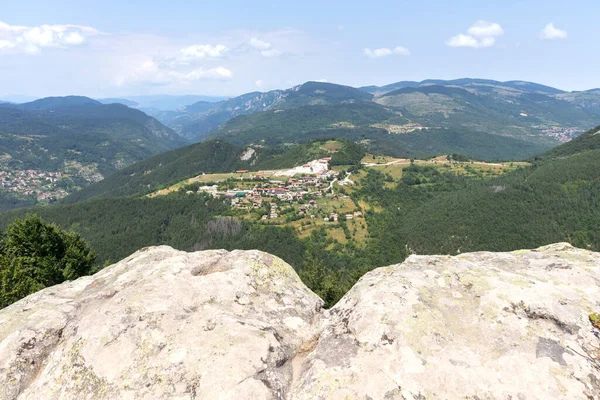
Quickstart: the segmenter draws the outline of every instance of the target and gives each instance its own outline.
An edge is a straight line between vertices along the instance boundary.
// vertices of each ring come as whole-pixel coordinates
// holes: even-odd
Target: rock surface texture
[[[558,243],[535,250],[506,253],[473,253],[456,256],[412,256],[403,263],[367,273],[333,309],[322,310],[322,301],[303,285],[291,267],[276,257],[257,251],[210,251],[187,253],[164,247],[146,248],[95,275],[40,291],[0,311],[0,399],[473,399],[600,399],[600,332],[589,323],[589,314],[600,311],[600,255]]]

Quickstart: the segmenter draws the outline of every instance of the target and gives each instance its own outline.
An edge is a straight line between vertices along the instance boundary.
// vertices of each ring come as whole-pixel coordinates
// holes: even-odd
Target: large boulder
[[[589,314],[600,311],[600,255],[561,244],[533,250],[508,253],[474,253],[457,256],[412,256],[402,264],[378,269],[364,276],[336,306],[325,312],[322,301],[303,285],[291,267],[276,257],[257,251],[207,251],[187,254],[164,246],[144,249],[93,276],[45,289],[0,311],[0,399],[465,399],[600,399],[600,332],[590,324]]]
[[[95,275],[42,290],[0,311],[0,399],[219,399],[258,399],[287,398],[292,379],[292,359],[317,338],[322,301],[303,284],[291,267],[276,257],[257,251],[207,251],[188,254],[164,246],[144,249]]]
[[[566,244],[557,244],[535,250],[506,253],[473,253],[456,256],[411,256],[402,264],[378,269],[365,275],[343,299],[327,313],[317,346],[304,361],[300,379],[293,389],[300,399],[600,399],[600,332],[594,329],[589,320],[590,312],[600,312],[600,254],[575,249]]]

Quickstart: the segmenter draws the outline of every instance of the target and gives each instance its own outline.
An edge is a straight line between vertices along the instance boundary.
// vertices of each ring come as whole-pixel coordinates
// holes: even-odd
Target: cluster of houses
[[[272,180],[267,181],[257,184],[251,189],[235,189],[229,190],[223,193],[215,192],[214,189],[206,190],[217,195],[222,194],[226,199],[230,199],[232,207],[238,209],[245,209],[258,208],[262,207],[262,202],[270,198],[276,198],[281,201],[287,201],[292,202],[306,199],[309,195],[312,198],[318,198],[323,197],[330,192],[330,185],[328,181],[332,179],[338,174],[332,171],[327,171],[317,176],[304,176],[295,178],[291,177],[284,181]],[[317,203],[313,201],[308,204]]]
[[[253,173],[252,178],[259,181],[251,188],[242,189],[240,188],[220,191],[218,185],[202,186],[197,190],[209,193],[216,197],[222,197],[230,201],[231,207],[236,210],[245,211],[264,209],[265,203],[268,203],[267,212],[261,216],[261,220],[277,219],[282,215],[278,203],[285,202],[300,202],[297,209],[297,215],[304,218],[316,219],[318,204],[316,199],[328,196],[334,196],[332,188],[333,182],[337,177],[338,173],[329,169],[328,163],[331,158],[322,158],[292,169],[278,173],[276,177],[288,177],[283,180],[272,179],[268,180],[262,172]],[[338,222],[341,217],[347,220],[363,216],[361,212],[356,212],[349,214],[340,215],[333,213],[328,217],[322,219],[327,222]],[[238,170],[238,174],[249,174],[248,170]]]
[[[0,169],[0,187],[5,191],[10,191],[20,195],[27,196],[35,195],[37,199],[41,201],[58,199],[67,195],[66,191],[57,188],[57,184],[62,176],[62,172],[51,172],[36,170],[20,170]]]
[[[553,126],[548,128],[549,129],[542,130],[542,133],[546,135],[554,138],[563,143],[568,142],[585,131],[578,128],[569,128]]]
[[[354,211],[356,212],[345,214],[344,216],[345,220],[351,220],[355,218],[359,218],[363,216],[362,212],[360,211]],[[324,220],[326,222],[338,222],[339,220],[339,215],[336,213],[330,213],[330,217],[325,217]]]

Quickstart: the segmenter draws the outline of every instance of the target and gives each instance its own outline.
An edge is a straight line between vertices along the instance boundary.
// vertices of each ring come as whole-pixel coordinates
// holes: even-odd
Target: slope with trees
[[[17,175],[24,170],[30,177],[34,174],[44,180],[55,180],[49,173],[61,173],[60,182],[42,190],[35,186],[11,187],[20,191],[4,195],[0,200],[0,209],[37,200],[32,194],[47,192],[54,194],[53,190],[71,192],[92,182],[97,181],[119,169],[158,153],[182,146],[187,143],[174,132],[140,111],[118,104],[104,105],[94,100],[83,97],[70,96],[58,98],[47,98],[19,105],[9,104],[0,105],[0,170],[7,176]]]

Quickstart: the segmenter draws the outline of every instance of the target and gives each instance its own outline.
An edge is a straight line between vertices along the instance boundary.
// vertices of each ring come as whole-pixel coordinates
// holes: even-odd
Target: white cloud
[[[491,37],[500,36],[504,34],[503,28],[497,23],[492,23],[482,20],[478,20],[468,29],[467,33],[472,36],[479,37]]]
[[[469,47],[476,48],[480,46],[478,40],[471,36],[463,34],[459,34],[451,38],[446,42],[448,46],[453,47]]]
[[[262,89],[263,88],[265,84],[264,80],[258,79],[260,80],[256,80],[255,85],[260,89]]]
[[[249,40],[249,45],[260,52],[262,56],[267,57],[274,57],[279,55],[282,53],[278,50],[273,48],[272,44],[254,37]]]
[[[64,40],[66,44],[71,45],[79,45],[85,42],[85,37],[78,32],[70,32],[65,36]]]
[[[272,45],[269,43],[258,39],[254,37],[250,39],[249,44],[253,47],[258,50],[267,50],[271,49]]]
[[[224,79],[231,78],[233,75],[232,71],[224,67],[219,67],[206,69],[204,68],[199,68],[187,73],[170,72],[170,75],[179,80],[192,81],[200,80],[205,79]]]
[[[153,60],[148,60],[143,63],[131,73],[125,76],[121,76],[116,79],[117,86],[124,86],[134,84],[139,84],[166,85],[204,80],[222,80],[231,78],[233,75],[232,71],[222,66],[211,68],[201,67],[186,71],[169,69],[167,65],[162,65]]]
[[[227,46],[220,44],[215,45],[205,44],[200,45],[194,45],[186,47],[181,49],[179,57],[181,60],[186,61],[197,59],[210,58],[219,58],[223,56],[228,50]]]
[[[37,54],[44,48],[64,48],[83,44],[89,37],[99,35],[102,33],[94,28],[86,26],[72,25],[43,25],[34,27],[11,25],[0,21],[0,50],[13,50],[22,51],[29,54]]]
[[[568,34],[566,30],[562,30],[555,27],[553,23],[550,23],[545,26],[540,35],[542,39],[549,40],[560,39],[566,39]]]
[[[496,37],[502,36],[504,32],[503,28],[497,23],[492,23],[487,21],[479,20],[474,23],[467,31],[467,34],[459,34],[450,38],[446,43],[449,47],[458,47],[481,48],[491,47],[495,45],[496,41]]]
[[[16,45],[16,44],[8,40],[0,40],[0,50],[3,49],[10,49],[15,47]]]
[[[384,57],[392,55],[406,55],[404,56],[410,55],[410,51],[404,47],[398,46],[392,49],[388,48],[381,48],[375,49],[365,48],[363,51],[365,56],[372,58],[377,58]]]

